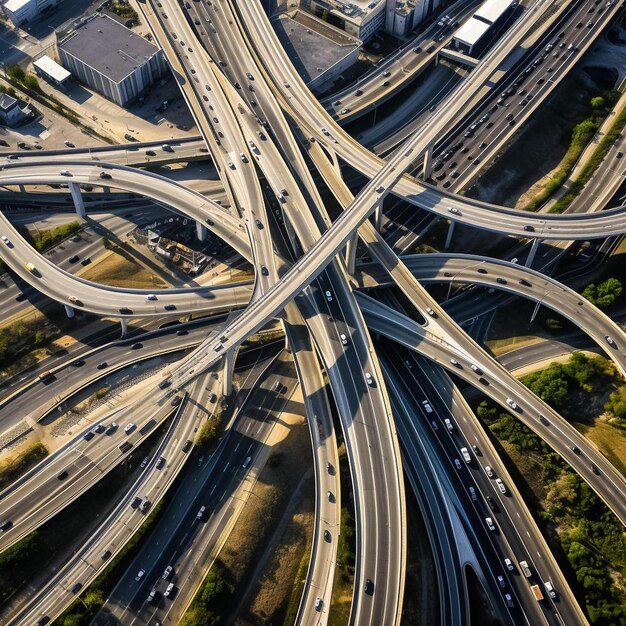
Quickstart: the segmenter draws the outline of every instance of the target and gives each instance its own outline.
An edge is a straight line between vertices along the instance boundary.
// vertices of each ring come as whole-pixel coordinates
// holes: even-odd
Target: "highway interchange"
[[[526,213],[457,195],[494,156],[575,65],[621,8],[618,2],[606,2],[601,18],[583,31],[575,25],[594,3],[569,1],[552,13],[546,0],[528,3],[500,40],[416,128],[410,126],[396,149],[382,158],[358,143],[339,125],[379,104],[421,71],[449,41],[452,32],[435,24],[361,82],[359,96],[351,88],[320,103],[309,91],[282,48],[259,1],[241,0],[182,3],[171,0],[150,0],[137,6],[165,54],[202,136],[157,151],[159,143],[24,155],[0,160],[0,185],[7,189],[52,185],[68,189],[79,217],[85,215],[85,187],[98,187],[94,202],[102,212],[117,194],[132,194],[196,222],[198,238],[217,237],[254,268],[255,280],[237,283],[202,278],[192,287],[148,291],[109,287],[74,276],[65,262],[37,253],[16,229],[9,210],[0,216],[0,256],[20,280],[66,308],[121,319],[123,332],[131,320],[154,328],[156,322],[194,314],[211,314],[207,320],[145,335],[134,353],[131,338],[82,355],[73,353],[53,367],[56,380],[45,386],[31,380],[1,401],[1,431],[11,430],[25,417],[36,422],[103,373],[160,355],[181,353],[164,378],[158,373],[138,383],[134,394],[104,418],[102,432],[86,439],[95,422],[1,494],[2,518],[12,523],[0,536],[3,551],[80,496],[162,424],[167,431],[136,483],[87,542],[79,547],[42,588],[1,620],[8,624],[38,624],[58,616],[135,533],[144,518],[130,505],[139,495],[154,505],[165,496],[190,456],[184,444],[230,390],[234,364],[245,341],[278,318],[289,348],[258,371],[249,394],[211,457],[183,477],[188,484],[179,515],[158,522],[167,548],[141,551],[102,609],[122,624],[178,622],[246,503],[240,494],[253,484],[267,457],[265,442],[291,393],[302,392],[313,447],[316,511],[313,545],[296,624],[327,624],[331,605],[342,500],[336,427],[342,430],[355,506],[356,556],[350,625],[400,625],[405,587],[407,498],[415,498],[426,522],[436,568],[441,624],[468,624],[469,600],[463,574],[466,564],[474,568],[496,615],[506,624],[585,624],[588,620],[490,440],[455,385],[457,378],[480,390],[540,436],[590,485],[619,520],[626,525],[626,482],[623,475],[565,419],[530,392],[458,325],[458,320],[421,285],[429,283],[487,286],[553,309],[580,327],[626,376],[626,336],[618,324],[549,274],[503,260],[462,254],[398,255],[381,231],[385,201],[393,196],[450,223],[458,223],[530,243],[525,264],[532,266],[539,242],[604,239],[626,233],[626,206],[595,212],[580,204],[568,214]],[[140,167],[210,157],[219,180],[210,181],[207,195]],[[530,562],[537,583],[552,582],[559,595],[537,602],[517,565],[505,568],[504,559]],[[527,97],[539,69],[550,75],[511,118],[502,94],[510,88]],[[174,603],[148,601],[151,586],[161,597],[168,586],[158,579],[166,563],[176,563]],[[617,190],[624,176],[617,167],[593,184]],[[362,189],[349,188],[342,167],[345,163],[367,179]],[[481,468],[488,462],[509,489],[504,496]],[[461,1],[451,14],[463,20],[474,4]],[[398,81],[393,73],[407,54],[414,60]],[[260,393],[263,419],[245,408]],[[448,152],[464,138],[462,166]],[[424,170],[444,185],[439,188],[416,177]],[[403,295],[402,305],[384,289],[390,285]],[[17,308],[13,296],[2,312],[9,317]],[[490,133],[468,129],[479,118]],[[462,462],[458,457],[464,445],[474,449]],[[200,502],[207,508],[204,519],[195,517]],[[180,530],[192,521],[193,533]],[[483,314],[489,302],[476,304]]]

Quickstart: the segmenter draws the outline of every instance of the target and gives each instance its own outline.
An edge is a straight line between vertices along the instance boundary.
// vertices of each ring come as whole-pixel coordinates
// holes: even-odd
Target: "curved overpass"
[[[567,318],[593,339],[626,377],[626,335],[621,328],[599,309],[579,294],[561,283],[537,271],[505,261],[466,254],[436,254],[408,255],[400,258],[418,280],[423,283],[436,282],[472,284],[498,289],[542,304]],[[381,287],[393,284],[387,274],[372,264],[361,266],[356,277],[361,287]],[[613,345],[607,343],[606,336],[612,337]]]

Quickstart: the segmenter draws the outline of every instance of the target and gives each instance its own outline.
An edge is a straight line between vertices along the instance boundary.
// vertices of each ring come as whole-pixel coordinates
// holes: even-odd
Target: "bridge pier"
[[[433,143],[429,143],[424,154],[423,167],[423,179],[426,180],[429,178],[432,172],[432,163]]]
[[[444,247],[446,249],[448,249],[451,243],[455,225],[456,222],[453,220],[451,220],[449,226],[447,235]]]
[[[121,328],[121,335],[123,338],[126,334],[128,329],[128,320],[125,318],[120,318]]]
[[[67,317],[71,319],[72,318],[75,316],[75,312],[74,308],[66,304],[64,304],[64,306]]]
[[[355,271],[356,261],[356,255],[358,244],[358,235],[356,232],[348,241],[346,245],[345,258],[347,269],[348,274],[352,275]]]
[[[382,203],[376,207],[374,214],[374,225],[377,231],[380,232],[382,228],[383,222],[382,223],[383,218]]]
[[[86,211],[82,197],[80,187],[77,183],[71,182],[70,181],[69,186],[70,192],[73,200],[75,209],[78,216],[84,219],[86,215]]]
[[[531,267],[535,257],[540,241],[537,237],[533,241],[530,251],[525,264],[526,267]]]
[[[206,226],[201,223],[197,221],[196,222],[196,229],[197,237],[199,241],[205,241],[207,238],[208,230]]]
[[[23,184],[18,184],[19,191],[22,193],[25,193],[25,185]]]
[[[224,356],[223,371],[222,373],[224,377],[224,395],[228,396],[232,393],[232,388],[234,365],[234,358],[235,348],[232,348],[226,352]]]

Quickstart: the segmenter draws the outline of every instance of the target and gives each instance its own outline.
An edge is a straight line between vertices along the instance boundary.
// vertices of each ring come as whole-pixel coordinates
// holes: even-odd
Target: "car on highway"
[[[143,344],[140,342],[136,342],[131,345],[131,349],[134,350],[140,349],[143,348]]]
[[[188,452],[191,448],[192,444],[192,441],[190,440],[186,440],[183,445],[182,447],[182,451],[184,452]]]
[[[330,543],[332,538],[331,535],[330,531],[326,530],[324,532],[324,540],[328,543]]]
[[[165,580],[169,580],[172,575],[173,571],[173,566],[169,565],[165,568],[165,569],[162,575],[162,579]]]
[[[315,609],[318,613],[319,612],[322,610],[323,604],[323,600],[319,597],[317,597],[315,603]]]
[[[124,431],[126,434],[130,434],[136,427],[136,425],[135,424],[131,422],[124,427]]]
[[[67,177],[71,177],[72,175],[72,174],[69,170],[65,169],[64,169],[60,171],[60,175]]]
[[[510,398],[506,398],[506,403],[511,409],[516,410],[518,409],[518,405],[515,402],[515,401]]]
[[[434,310],[430,307],[426,307],[426,313],[432,317],[437,317],[437,315]]]
[[[460,368],[462,368],[461,364],[455,359],[454,358],[450,358],[450,363],[454,366]]]
[[[492,518],[490,517],[486,517],[485,520],[485,522],[490,531],[495,531],[496,529],[495,525]]]
[[[421,403],[426,413],[432,413],[433,411],[433,409],[430,403],[426,400],[425,400]]]
[[[514,571],[515,568],[511,560],[512,559],[506,558],[504,560],[505,565],[509,571]]]
[[[206,506],[202,505],[198,511],[195,519],[202,520],[205,514],[206,508]]]
[[[155,294],[151,293],[147,295],[146,298],[147,301],[155,301],[157,300],[157,296]]]
[[[544,587],[546,590],[551,599],[556,599],[557,595],[557,593],[552,584],[550,581],[546,581],[545,583],[544,581]]]
[[[514,605],[514,603],[510,594],[506,593],[505,596],[504,596],[508,606],[511,607],[515,606]]]
[[[461,461],[457,458],[455,458],[454,461],[454,463],[457,469],[460,470],[461,470],[463,466],[462,465]]]
[[[483,467],[486,474],[489,478],[493,478],[495,475],[492,468],[488,465],[487,465]]]
[[[170,583],[167,587],[164,593],[164,597],[168,598],[173,596],[175,592],[175,587],[174,583]]]
[[[156,464],[156,469],[158,470],[162,469],[165,465],[166,464],[166,460],[165,458],[161,456],[158,460]]]
[[[500,587],[503,588],[506,586],[505,580],[503,576],[501,575],[497,575],[497,580]]]
[[[340,338],[341,342],[343,345],[347,345],[348,343],[348,342],[347,338],[345,334],[340,334]]]
[[[12,247],[12,243],[6,235],[2,235],[1,237],[2,241],[9,247]]]
[[[614,340],[613,339],[610,335],[605,335],[605,339],[609,345],[613,346],[612,347],[616,345]]]
[[[4,520],[4,521],[0,523],[0,530],[4,532],[8,530],[13,526],[13,522],[10,520]]]
[[[154,588],[152,588],[147,598],[147,602],[150,604],[155,604],[158,600],[160,594],[158,590]]]
[[[374,381],[371,374],[369,372],[365,372],[365,378],[367,385],[372,386],[374,383]]]
[[[89,431],[83,435],[83,439],[86,441],[89,441],[94,438],[95,434],[93,431]]]
[[[454,207],[450,206],[449,208],[448,206],[448,211],[453,214],[457,215],[461,215],[461,211],[456,207]]]
[[[140,505],[139,510],[144,513],[149,509],[151,505],[151,501],[147,499],[144,499]]]
[[[176,310],[176,305],[171,303],[169,304],[164,305],[164,310],[169,311]]]
[[[97,369],[100,370],[104,369],[108,367],[108,363],[107,362],[103,362],[97,365]]]
[[[111,179],[112,177],[110,173],[102,171],[101,173],[100,171],[99,177],[102,179]]]
[[[452,423],[450,419],[449,418],[445,418],[444,421],[444,423],[448,431],[452,432],[454,428]]]
[[[476,501],[477,499],[477,494],[475,488],[472,486],[471,485],[468,489],[470,496],[473,501]]]
[[[507,492],[506,486],[505,486],[503,482],[500,478],[496,478],[496,480],[495,481],[498,487],[498,488],[502,494],[506,494]]]
[[[138,582],[142,580],[145,574],[145,570],[144,569],[140,569],[135,578],[135,581]]]
[[[368,578],[365,583],[364,589],[364,593],[371,596],[374,592],[374,584],[372,580]]]
[[[72,295],[68,297],[69,302],[77,306],[83,306],[83,302],[76,297]]]

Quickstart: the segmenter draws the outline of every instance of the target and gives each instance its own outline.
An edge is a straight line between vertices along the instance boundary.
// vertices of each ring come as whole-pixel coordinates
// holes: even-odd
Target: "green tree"
[[[41,92],[41,88],[38,81],[36,77],[32,75],[26,75],[22,81],[25,87],[33,90]]]
[[[16,80],[21,81],[25,78],[25,73],[23,69],[18,65],[14,65],[9,67],[7,71],[8,76]]]
[[[563,366],[563,368],[567,375],[574,379],[583,390],[587,392],[593,391],[596,382],[609,372],[607,372],[608,365],[606,361],[600,357],[589,357],[581,352],[575,352]]]
[[[583,290],[582,295],[594,305],[602,309],[606,309],[613,305],[622,292],[623,287],[620,281],[615,278],[610,278],[598,285],[591,283]]]
[[[563,366],[557,363],[554,363],[544,370],[530,374],[524,377],[522,381],[526,386],[543,400],[555,408],[561,407],[567,398],[569,391],[569,382]]]
[[[626,418],[626,388],[620,388],[610,394],[608,401],[604,405],[604,409],[616,417],[621,418]]]
[[[590,103],[593,109],[600,109],[604,107],[605,105],[605,100],[602,96],[598,96],[591,99]]]

